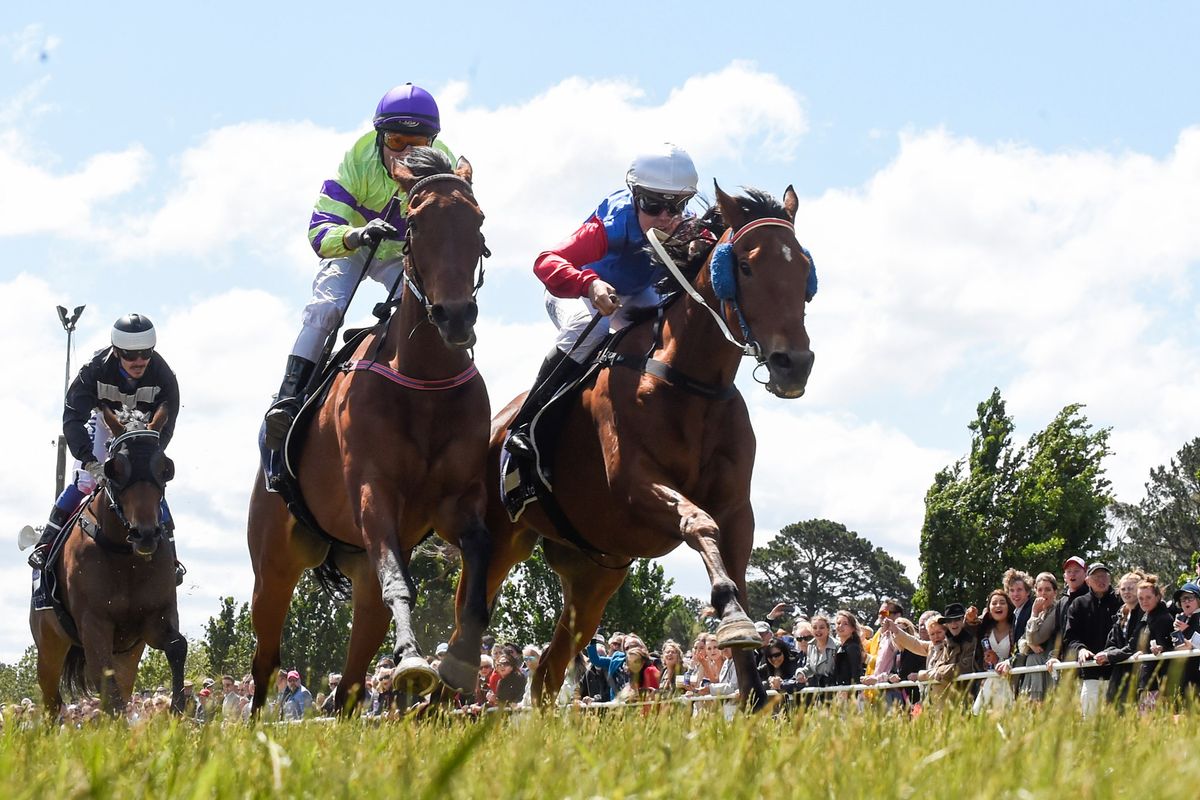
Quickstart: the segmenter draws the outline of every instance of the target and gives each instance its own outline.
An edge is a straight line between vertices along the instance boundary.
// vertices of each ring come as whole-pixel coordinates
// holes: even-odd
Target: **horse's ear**
[[[472,183],[473,173],[473,168],[470,162],[465,157],[459,156],[455,170],[455,174],[464,180],[468,183]]]
[[[788,215],[790,221],[794,223],[799,203],[797,194],[792,185],[789,184],[784,193],[783,198],[783,205],[785,210]]]
[[[717,205],[726,224],[736,230],[744,225],[746,216],[736,199],[725,193],[714,178],[714,186]]]
[[[410,192],[412,187],[418,180],[403,159],[397,158],[392,160],[391,165],[391,170],[392,176],[400,185],[403,190],[406,194]]]
[[[109,408],[105,406],[101,406],[101,413],[105,424],[112,436],[116,437],[124,433],[125,427],[119,420],[116,414]]]
[[[155,412],[147,427],[151,430],[161,433],[169,420],[169,411],[166,404],[162,404]]]

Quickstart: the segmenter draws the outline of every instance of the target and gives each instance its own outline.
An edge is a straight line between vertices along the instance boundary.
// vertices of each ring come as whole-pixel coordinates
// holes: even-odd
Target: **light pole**
[[[84,304],[74,308],[69,316],[66,308],[62,306],[57,306],[58,317],[67,335],[66,361],[64,379],[64,399],[70,384],[71,374],[70,366],[72,341],[77,322],[85,308]],[[67,448],[64,435],[60,434],[57,441],[56,498],[60,495],[65,485],[66,459]]]

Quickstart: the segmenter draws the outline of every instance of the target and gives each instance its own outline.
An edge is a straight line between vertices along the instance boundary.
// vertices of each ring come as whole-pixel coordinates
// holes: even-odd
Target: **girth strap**
[[[434,380],[422,380],[405,375],[392,369],[385,364],[373,361],[361,360],[353,360],[346,363],[342,368],[344,372],[357,371],[368,371],[386,378],[394,383],[407,388],[422,391],[441,391],[456,388],[467,383],[479,374],[474,362],[461,373],[450,378]]]
[[[736,386],[732,385],[725,387],[714,386],[697,381],[666,363],[645,356],[639,357],[617,354],[610,351],[602,355],[598,360],[602,366],[623,366],[657,378],[672,386],[692,394],[712,400],[721,401],[732,398],[737,392]]]

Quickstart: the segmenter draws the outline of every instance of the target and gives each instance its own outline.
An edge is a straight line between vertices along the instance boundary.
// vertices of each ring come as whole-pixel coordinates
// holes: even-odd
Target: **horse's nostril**
[[[466,323],[472,325],[478,320],[478,305],[473,301],[468,303],[466,313]]]
[[[430,310],[431,317],[435,323],[443,323],[447,321],[448,316],[445,307],[440,304],[433,304]]]
[[[791,368],[792,360],[788,353],[781,351],[777,351],[770,354],[768,358],[771,366],[781,370],[785,370]]]

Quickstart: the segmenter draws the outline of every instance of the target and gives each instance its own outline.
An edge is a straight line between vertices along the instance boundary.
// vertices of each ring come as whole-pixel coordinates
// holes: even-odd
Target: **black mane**
[[[403,162],[417,179],[428,177],[439,174],[453,173],[453,166],[448,156],[443,152],[432,147],[420,146],[410,148],[403,158]]]
[[[745,194],[736,196],[733,198],[746,216],[748,221],[767,218],[789,220],[789,217],[781,202],[775,199],[770,193],[754,188],[745,188]]]

